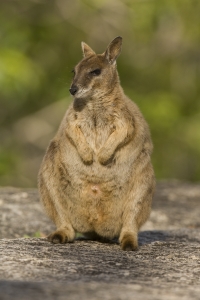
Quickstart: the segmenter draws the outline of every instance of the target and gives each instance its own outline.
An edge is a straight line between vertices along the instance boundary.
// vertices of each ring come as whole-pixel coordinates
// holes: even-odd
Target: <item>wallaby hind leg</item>
[[[67,216],[66,209],[67,208],[62,207],[62,203],[63,202],[58,199],[53,199],[56,197],[51,196],[42,179],[40,179],[40,186],[41,200],[43,204],[45,210],[47,214],[52,220],[55,224],[57,228],[58,229],[47,236],[48,241],[49,241],[56,244],[57,243],[63,243],[72,242],[75,238],[75,232]],[[57,192],[53,193],[58,197],[59,193]],[[50,192],[53,192],[53,188],[52,191]]]
[[[144,195],[140,200],[136,198],[137,197],[135,194],[135,199],[133,198],[132,199],[132,203],[128,203],[124,211],[123,218],[123,224],[119,239],[121,246],[122,250],[126,250],[128,251],[133,250],[137,250],[138,248],[138,232],[140,228],[144,223],[147,219],[150,213],[150,209],[151,201],[152,196],[146,194],[146,198]],[[135,192],[131,194],[132,197],[134,197]],[[129,202],[130,202],[130,198],[129,197]]]
[[[145,222],[149,216],[151,209],[152,196],[154,191],[154,185],[155,187],[153,171],[151,173],[151,165],[148,172],[148,173],[138,177],[134,184],[132,189],[128,196],[124,209],[123,218],[123,223],[122,228],[119,239],[121,246],[122,250],[130,251],[131,250],[138,250],[138,232],[140,228]]]

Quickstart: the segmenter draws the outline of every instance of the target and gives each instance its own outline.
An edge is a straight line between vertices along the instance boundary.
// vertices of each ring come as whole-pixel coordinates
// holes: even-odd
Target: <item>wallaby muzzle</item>
[[[78,87],[74,85],[73,84],[69,90],[72,95],[75,95],[78,90]]]

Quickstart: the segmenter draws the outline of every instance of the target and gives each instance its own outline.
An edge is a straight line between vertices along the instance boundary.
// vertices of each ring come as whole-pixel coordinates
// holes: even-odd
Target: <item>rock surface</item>
[[[73,243],[62,245],[53,245],[47,242],[45,238],[35,238],[39,233],[41,237],[53,230],[54,226],[44,214],[40,205],[37,190],[31,189],[0,188],[0,236],[1,240],[0,247],[0,300],[15,299],[25,300],[40,299],[67,299],[71,300],[82,299],[94,300],[99,299],[112,299],[116,300],[143,299],[200,299],[200,185],[174,181],[172,182],[162,182],[158,183],[151,216],[139,234],[140,249],[136,252],[123,252],[116,242],[102,243],[93,241],[77,240]]]

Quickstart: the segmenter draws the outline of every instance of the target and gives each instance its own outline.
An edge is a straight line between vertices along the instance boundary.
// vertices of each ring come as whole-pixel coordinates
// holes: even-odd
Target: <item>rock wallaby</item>
[[[108,239],[119,238],[122,250],[136,250],[138,246],[138,231],[150,214],[152,198],[155,184],[154,174],[150,158],[153,147],[148,126],[136,104],[125,95],[121,86],[115,62],[121,51],[122,38],[117,36],[108,46],[104,54],[96,54],[86,43],[82,42],[83,58],[76,66],[73,71],[74,75],[70,91],[73,96],[73,102],[68,109],[57,133],[51,142],[44,157],[39,174],[39,188],[42,202],[48,215],[56,225],[57,230],[48,236],[48,240],[54,243],[64,243],[74,241],[76,232],[81,233],[91,238],[103,238]]]

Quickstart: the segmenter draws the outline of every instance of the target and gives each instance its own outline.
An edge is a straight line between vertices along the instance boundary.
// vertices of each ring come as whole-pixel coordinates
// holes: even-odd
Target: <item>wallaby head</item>
[[[121,37],[116,37],[108,46],[106,50],[103,54],[96,54],[86,43],[82,42],[81,44],[84,58],[77,64],[73,71],[74,72],[74,76],[70,90],[70,92],[76,99],[80,98],[81,99],[92,99],[96,97],[100,97],[111,92],[115,86],[119,83],[119,79],[116,67],[116,60],[119,55],[121,51],[122,39]]]

